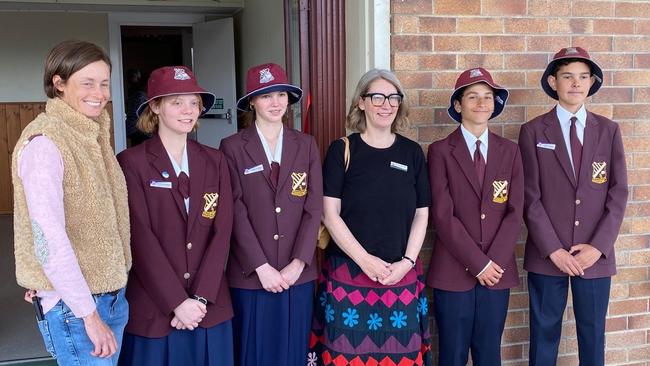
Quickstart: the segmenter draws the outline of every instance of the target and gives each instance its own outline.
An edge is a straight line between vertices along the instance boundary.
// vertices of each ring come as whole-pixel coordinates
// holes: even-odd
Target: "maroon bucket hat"
[[[147,95],[148,100],[140,105],[137,110],[138,117],[143,112],[149,102],[159,97],[183,94],[199,94],[202,99],[203,109],[200,114],[201,115],[209,111],[215,101],[215,95],[205,90],[198,85],[195,77],[191,70],[184,66],[165,66],[157,69],[152,72],[148,80]]]
[[[595,79],[594,83],[589,90],[588,96],[590,96],[597,92],[602,85],[603,81],[603,72],[599,65],[591,59],[589,53],[584,49],[580,47],[568,47],[562,49],[554,55],[553,60],[548,64],[544,73],[541,78],[541,84],[544,91],[553,99],[558,100],[558,96],[556,91],[552,89],[548,82],[548,77],[554,70],[558,62],[564,59],[579,59],[590,66],[591,72]]]
[[[285,70],[280,66],[274,63],[267,63],[249,68],[247,73],[246,90],[246,94],[237,101],[237,109],[244,111],[250,111],[250,99],[258,95],[265,94],[277,91],[287,91],[289,99],[289,104],[293,104],[299,101],[302,97],[303,91],[298,87],[288,83],[288,79]]]
[[[503,110],[506,104],[509,94],[508,90],[495,83],[490,73],[484,68],[479,67],[466,70],[460,74],[455,85],[455,89],[450,98],[450,105],[448,109],[449,116],[454,120],[460,124],[462,120],[461,113],[457,112],[454,107],[454,101],[464,88],[477,83],[485,83],[493,89],[495,94],[494,102],[494,111],[490,117],[490,119],[497,117]]]

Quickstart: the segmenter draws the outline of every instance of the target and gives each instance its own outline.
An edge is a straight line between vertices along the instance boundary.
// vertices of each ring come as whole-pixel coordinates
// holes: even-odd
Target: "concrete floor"
[[[16,285],[13,243],[13,222],[12,215],[0,215],[0,365],[46,365],[55,364],[50,361],[41,360],[49,356],[44,347],[43,341],[37,328],[35,315],[32,306],[23,300],[24,289]],[[28,360],[36,362],[22,363]]]

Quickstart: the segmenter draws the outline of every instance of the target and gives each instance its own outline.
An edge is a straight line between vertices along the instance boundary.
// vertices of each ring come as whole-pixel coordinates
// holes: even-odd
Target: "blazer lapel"
[[[280,165],[280,169],[278,181],[278,187],[282,187],[286,182],[291,172],[296,155],[298,150],[295,132],[291,130],[285,126],[283,132],[282,160]]]
[[[580,174],[581,172],[581,178],[591,180],[590,175],[585,178],[585,174],[591,174],[592,170],[591,164],[594,160],[594,156],[600,136],[600,125],[590,112],[587,112],[587,116],[583,138],[583,145]],[[580,183],[579,179],[578,183]]]
[[[481,198],[481,191],[480,193],[478,178],[468,149],[459,126],[459,128],[453,132],[449,141],[452,150],[452,154],[472,187],[477,197]]]
[[[188,223],[188,232],[191,232],[193,226],[199,214],[203,208],[203,191],[206,169],[206,163],[204,155],[202,154],[198,145],[194,141],[188,140],[187,145],[188,160],[190,176],[190,199]]]
[[[175,202],[179,212],[186,221],[187,219],[187,214],[183,199],[177,190],[178,181],[174,170],[168,155],[159,136],[155,133],[147,147],[147,149],[151,163],[160,174],[161,177],[168,181],[172,182],[172,189],[169,189],[169,192]],[[169,178],[163,178],[166,174]]]
[[[492,184],[500,168],[503,161],[500,157],[503,156],[503,146],[502,141],[497,138],[492,132],[489,132],[488,137],[488,156],[486,170],[482,190],[482,197],[486,197],[491,198],[492,194]]]
[[[254,123],[244,131],[242,136],[245,141],[246,139],[245,149],[250,157],[256,164],[260,163],[264,168],[261,173],[265,178],[270,188],[273,189],[273,185],[271,181],[270,172],[271,169],[262,144]]]
[[[569,158],[567,147],[565,143],[560,124],[554,109],[548,113],[544,120],[547,127],[544,132],[550,143],[556,144],[555,145],[554,153],[564,172],[575,188],[576,186],[576,181],[572,167]]]

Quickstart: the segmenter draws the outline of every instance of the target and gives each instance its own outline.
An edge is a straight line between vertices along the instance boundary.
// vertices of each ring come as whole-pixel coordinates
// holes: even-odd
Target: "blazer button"
[[[576,220],[574,223],[575,226],[579,226],[580,222],[579,220]]]
[[[192,248],[192,244],[190,241],[188,244],[187,242],[186,248],[189,250],[193,249]]]
[[[273,239],[277,241],[277,239],[278,241],[280,236],[277,234],[276,233],[273,237]]]
[[[276,207],[275,210],[276,213],[280,213],[282,211],[281,207]]]
[[[575,202],[576,205],[579,205],[581,203],[580,199],[576,199]]]
[[[187,272],[183,274],[184,279],[186,279],[186,280],[190,278],[190,273],[187,273]]]
[[[483,212],[480,217],[482,221],[483,220],[487,217],[486,216]]]
[[[465,268],[465,271],[468,271],[468,268]]]

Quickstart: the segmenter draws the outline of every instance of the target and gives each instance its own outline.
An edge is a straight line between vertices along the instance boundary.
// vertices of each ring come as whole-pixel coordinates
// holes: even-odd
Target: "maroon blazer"
[[[524,262],[524,268],[528,271],[545,275],[566,276],[550,261],[549,254],[560,248],[569,249],[573,244],[588,243],[600,250],[604,254],[594,265],[585,271],[584,278],[595,278],[611,276],[616,273],[614,245],[623,219],[628,194],[626,164],[621,134],[618,124],[602,116],[588,112],[584,134],[580,175],[576,183],[555,108],[523,125],[520,131],[519,143],[524,164],[525,182],[525,219],[528,230]],[[554,149],[549,148],[554,143]]]
[[[516,144],[493,133],[489,132],[487,163],[483,186],[480,190],[471,155],[459,127],[444,139],[431,144],[428,151],[429,176],[432,192],[431,218],[436,230],[436,237],[426,283],[433,288],[451,291],[466,291],[472,289],[478,281],[476,277],[491,260],[506,270],[502,278],[492,289],[504,289],[518,286],[519,279],[515,256],[515,245],[522,226],[523,196],[523,172],[521,158]]]
[[[317,270],[314,259],[318,230],[323,209],[322,180],[321,162],[314,137],[299,132],[285,126],[283,131],[283,148],[277,190],[272,187],[269,164],[254,124],[253,125],[221,141],[221,149],[228,158],[234,199],[235,221],[233,230],[232,249],[227,270],[228,281],[231,287],[247,289],[263,289],[255,271],[257,267],[267,262],[277,270],[281,270],[295,258],[303,260],[307,264],[296,284],[300,284],[317,278]],[[306,186],[300,184],[302,178]]]
[[[177,179],[171,162],[157,134],[143,143],[120,153],[117,157],[126,178],[129,199],[133,261],[125,294],[131,307],[126,332],[147,337],[163,337],[171,331],[170,323],[175,308],[186,299],[196,294],[208,300],[207,313],[200,326],[211,327],[233,317],[229,288],[224,274],[230,243],[233,216],[232,197],[227,161],[221,152],[191,140],[187,144],[190,179],[190,211],[186,213],[182,197],[177,188]],[[208,204],[216,197],[216,207]]]

